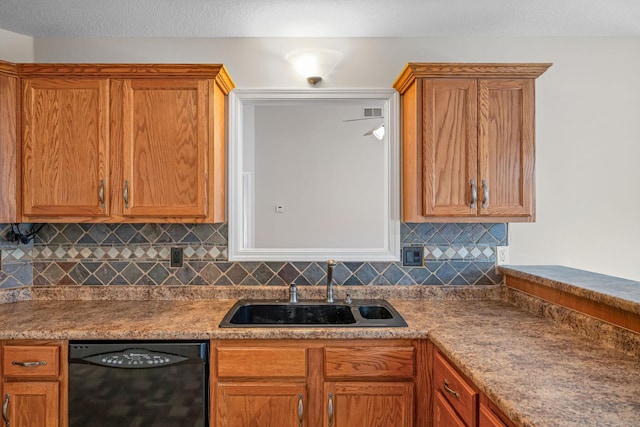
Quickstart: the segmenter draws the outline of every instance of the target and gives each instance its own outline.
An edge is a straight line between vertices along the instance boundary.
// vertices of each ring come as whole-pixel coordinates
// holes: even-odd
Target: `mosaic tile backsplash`
[[[13,288],[29,286],[72,285],[271,285],[282,286],[294,283],[301,285],[323,285],[326,280],[326,262],[229,262],[227,258],[227,224],[46,224],[38,233],[34,242],[23,244],[8,242],[5,237],[12,227],[7,224],[0,224],[0,246],[2,267],[0,271],[0,288]],[[403,223],[401,227],[402,246],[422,246],[424,250],[424,267],[404,267],[400,262],[341,262],[333,269],[336,284],[354,285],[485,285],[502,283],[502,276],[494,272],[496,246],[507,245],[507,224],[461,224]],[[184,265],[178,269],[170,266],[170,250],[174,247],[183,248]]]

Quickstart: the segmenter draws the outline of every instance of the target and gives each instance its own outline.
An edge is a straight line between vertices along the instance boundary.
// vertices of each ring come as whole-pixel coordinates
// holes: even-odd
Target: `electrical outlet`
[[[177,247],[172,247],[170,251],[170,266],[175,268],[179,268],[183,266],[183,248]]]
[[[424,249],[421,245],[420,247],[416,246],[409,247],[402,247],[402,266],[423,266],[423,256],[424,252],[423,251]]]
[[[507,246],[497,246],[496,249],[496,266],[499,266],[509,264],[509,247]]]

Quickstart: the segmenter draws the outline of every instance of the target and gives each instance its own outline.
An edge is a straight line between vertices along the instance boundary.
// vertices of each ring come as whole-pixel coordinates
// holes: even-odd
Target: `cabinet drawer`
[[[436,352],[434,364],[434,383],[436,390],[440,392],[456,411],[460,417],[464,420],[467,425],[472,426],[476,425],[476,418],[478,398],[478,394],[472,386],[459,374],[455,370],[443,356]]]
[[[325,375],[329,378],[352,378],[356,377],[369,378],[413,378],[415,370],[415,354],[414,347],[405,347],[326,347],[324,352],[325,356]]]
[[[3,368],[3,375],[6,377],[57,377],[59,373],[59,346],[13,346],[9,345],[4,347]]]
[[[284,378],[304,378],[306,374],[306,348],[279,348],[243,347],[241,348],[217,348],[217,370],[219,378],[263,378],[267,377]]]

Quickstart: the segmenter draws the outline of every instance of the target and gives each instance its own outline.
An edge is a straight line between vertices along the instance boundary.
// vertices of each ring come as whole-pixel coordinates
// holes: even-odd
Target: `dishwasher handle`
[[[79,358],[71,358],[69,363],[77,363],[81,364],[102,366],[111,368],[126,369],[150,369],[164,367],[181,364],[205,364],[204,360],[200,358],[190,358],[175,354],[158,352],[134,348],[121,351],[96,354]]]

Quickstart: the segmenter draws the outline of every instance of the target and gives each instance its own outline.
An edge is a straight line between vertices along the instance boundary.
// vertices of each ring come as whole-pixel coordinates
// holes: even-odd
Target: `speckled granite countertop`
[[[577,335],[548,319],[532,315],[505,302],[494,300],[390,300],[407,321],[408,328],[356,329],[310,329],[219,329],[218,324],[234,300],[87,301],[28,301],[0,305],[0,338],[120,339],[267,338],[429,338],[501,409],[518,425],[527,427],[558,426],[640,426],[640,360],[625,353],[606,348],[596,341]]]
[[[560,290],[604,304],[635,313],[640,314],[640,282],[620,278],[567,267],[561,266],[534,265],[530,266],[505,266],[499,267],[502,273]]]
[[[498,407],[519,426],[604,427],[640,426],[640,360],[623,352],[603,347],[600,343],[573,333],[548,319],[531,315],[506,303],[491,301],[478,301],[468,304],[455,301],[442,301],[427,309],[430,318],[429,337]]]

